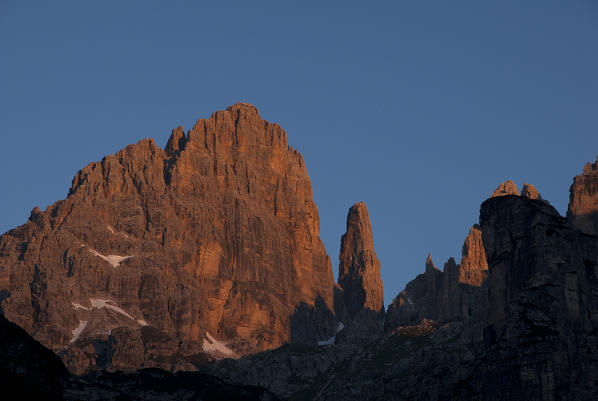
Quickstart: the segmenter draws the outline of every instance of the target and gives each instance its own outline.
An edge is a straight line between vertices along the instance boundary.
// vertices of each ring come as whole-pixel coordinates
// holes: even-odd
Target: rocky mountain
[[[520,193],[513,181],[503,182],[481,206],[479,223],[472,226],[465,239],[459,264],[451,257],[440,270],[428,254],[424,270],[397,295],[385,313],[379,262],[374,249],[372,228],[366,204],[359,202],[348,211],[346,232],[341,238],[338,285],[333,279],[331,264],[319,237],[319,219],[302,156],[289,146],[283,129],[262,119],[254,106],[240,103],[200,121],[186,135],[181,127],[174,130],[164,150],[149,138],[85,167],[75,176],[67,198],[41,210],[35,207],[27,223],[0,236],[0,312],[19,327],[0,316],[0,368],[3,386],[31,398],[118,400],[126,399],[387,400],[512,400],[573,401],[598,400],[598,162],[587,165],[571,186],[567,217],[561,217],[532,184],[524,184]],[[44,346],[59,354],[62,361]]]
[[[474,225],[467,236],[463,245],[461,263],[457,264],[452,257],[444,264],[444,270],[437,269],[429,254],[425,264],[425,272],[409,283],[403,291],[397,295],[389,307],[385,319],[385,330],[390,332],[401,326],[408,326],[420,324],[425,320],[429,320],[441,322],[458,321],[472,318],[478,312],[483,309],[486,301],[484,283],[488,268],[479,225]]]
[[[383,285],[380,275],[380,265],[374,249],[372,229],[367,207],[364,202],[359,202],[350,208],[347,218],[347,228],[341,239],[340,260],[338,281],[341,288],[347,313],[350,318],[354,318],[365,311],[369,310],[379,314],[383,313],[384,309]]]
[[[288,399],[323,400],[543,400],[596,400],[598,394],[598,237],[579,231],[550,205],[538,197],[505,194],[487,199],[481,206],[479,224],[472,228],[465,242],[460,266],[449,260],[441,272],[428,256],[425,272],[408,285],[389,308],[385,319],[395,319],[387,335],[363,346],[343,342],[330,347],[286,346],[236,361],[223,361],[213,367],[212,372],[235,382],[261,384]],[[467,316],[463,307],[471,295],[480,295],[485,302],[472,305],[473,315]],[[464,294],[460,288],[469,284],[474,292]],[[411,310],[408,296],[418,297]],[[426,300],[430,296],[435,302],[417,304]]]
[[[588,162],[585,166],[581,175],[576,176],[570,190],[570,198],[567,216],[576,228],[589,234],[598,235],[598,156],[596,162],[592,164]]]
[[[444,270],[438,269],[434,264],[429,254],[425,266],[425,272],[409,283],[406,287],[393,301],[389,307],[385,321],[386,332],[391,331],[400,326],[410,326],[428,320],[444,323],[472,319],[478,321],[483,317],[478,314],[486,314],[488,289],[486,287],[486,280],[488,273],[488,266],[480,226],[476,223],[471,229],[465,240],[462,250],[461,264],[457,264],[452,257],[444,264]],[[490,198],[506,196],[519,196],[520,192],[511,179],[500,184],[493,192]],[[538,191],[533,185],[526,183],[522,186],[521,197],[547,202],[543,201]]]
[[[199,121],[186,135],[181,127],[174,129],[165,149],[159,148],[150,137],[81,169],[74,178],[67,198],[44,209],[34,208],[27,223],[0,236],[0,298],[2,313],[47,347],[60,354],[70,370],[80,373],[95,369],[132,371],[146,366],[185,371],[213,358],[236,357],[279,346],[292,340],[312,343],[333,336],[339,324],[334,315],[334,282],[331,265],[319,235],[319,218],[305,164],[300,154],[289,145],[282,127],[262,119],[254,105],[239,103]]]

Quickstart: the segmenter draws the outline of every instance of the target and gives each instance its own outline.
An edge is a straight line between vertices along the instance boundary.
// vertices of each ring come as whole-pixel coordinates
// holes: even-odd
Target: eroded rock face
[[[336,342],[349,342],[355,344],[364,344],[383,335],[384,302],[383,285],[380,275],[380,263],[374,250],[372,230],[368,209],[364,202],[358,202],[350,208],[347,218],[346,232],[341,239],[339,274],[339,292],[337,296],[342,298],[340,309],[337,302],[337,316],[342,320],[344,329],[336,338]]]
[[[407,284],[405,290],[398,294],[389,307],[385,319],[385,331],[394,331],[399,327],[419,324],[426,320],[445,322],[462,320],[471,318],[477,313],[482,313],[485,303],[484,281],[487,275],[487,264],[479,228],[476,224],[470,231],[463,245],[461,262],[459,266],[452,257],[444,264],[444,271],[437,268],[429,254],[426,263],[425,272]]]
[[[372,230],[368,211],[365,202],[359,202],[350,208],[347,218],[347,226],[346,233],[342,236],[341,241],[339,272],[339,284],[343,291],[343,296],[348,314],[352,319],[364,310],[370,310],[378,313],[383,312],[384,306],[383,285],[380,275],[380,263],[374,250]]]
[[[595,398],[598,391],[597,371],[598,361],[595,345],[598,341],[598,296],[596,290],[598,283],[598,239],[579,232],[553,208],[544,202],[523,197],[506,197],[486,200],[481,206],[480,219],[483,240],[489,267],[488,290],[488,326],[484,333],[487,348],[483,371],[499,380],[489,382],[489,390],[502,391],[507,388],[516,399],[570,400]]]
[[[149,138],[83,168],[74,178],[67,198],[43,210],[34,209],[28,222],[0,237],[0,284],[2,312],[52,350],[61,352],[70,368],[78,372],[99,367],[130,370],[151,365],[169,369],[186,368],[207,349],[227,349],[237,356],[277,347],[295,337],[325,338],[337,327],[332,315],[334,283],[330,262],[319,236],[319,219],[303,157],[289,145],[282,127],[262,120],[255,106],[239,103],[198,122],[186,136],[180,127],[174,130],[164,151]],[[294,335],[291,322],[298,309],[313,311],[318,299],[321,325]],[[207,336],[208,332],[221,345],[215,346]],[[130,356],[127,349],[140,350]],[[184,356],[173,362],[172,355]]]
[[[528,183],[524,183],[522,188],[521,195],[521,196],[537,200],[541,200],[542,198],[539,193],[537,189],[533,185]]]
[[[517,187],[512,180],[507,180],[499,185],[494,191],[491,196],[491,198],[494,197],[509,195],[520,195],[519,191],[518,191]]]
[[[573,183],[570,188],[570,198],[567,216],[576,228],[586,233],[594,235],[598,235],[598,157],[596,162],[592,164],[588,163],[584,166],[583,174],[576,176]]]
[[[479,226],[476,223],[470,230],[464,242],[462,249],[462,255],[459,273],[459,282],[474,286],[481,286],[487,275],[487,271],[488,267],[484,248],[482,240],[482,233]]]

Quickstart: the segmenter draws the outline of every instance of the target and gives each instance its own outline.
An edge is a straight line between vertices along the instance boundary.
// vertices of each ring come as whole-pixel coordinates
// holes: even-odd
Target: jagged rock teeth
[[[509,195],[520,195],[519,191],[518,191],[517,187],[512,180],[507,180],[499,185],[494,191],[491,196],[491,198],[494,197]]]
[[[483,285],[487,275],[488,266],[482,240],[481,230],[475,224],[470,230],[463,244],[461,264],[457,265],[452,257],[445,263],[443,271],[435,267],[430,254],[427,255],[425,272],[407,284],[406,288],[395,298],[389,307],[385,319],[385,328],[387,332],[395,331],[397,327],[421,324],[424,320],[439,321],[460,321],[471,318],[483,312],[485,302]]]

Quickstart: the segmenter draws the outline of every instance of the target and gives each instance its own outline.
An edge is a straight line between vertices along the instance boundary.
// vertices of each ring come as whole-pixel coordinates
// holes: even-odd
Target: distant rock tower
[[[339,284],[342,289],[347,313],[352,319],[363,311],[371,311],[383,314],[384,308],[383,284],[380,276],[380,264],[374,250],[372,230],[367,205],[363,202],[358,202],[350,208],[347,219],[347,231],[342,237],[341,241],[339,273]]]

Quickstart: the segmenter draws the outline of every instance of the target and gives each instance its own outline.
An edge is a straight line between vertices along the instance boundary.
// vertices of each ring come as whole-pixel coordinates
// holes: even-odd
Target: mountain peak
[[[521,195],[521,196],[526,197],[531,199],[542,200],[542,198],[534,185],[528,183],[524,183],[522,188]]]
[[[249,111],[257,113],[259,116],[259,111],[257,107],[249,103],[243,102],[238,102],[226,108],[226,111]]]
[[[377,312],[383,310],[384,306],[382,281],[380,277],[380,264],[374,250],[372,230],[367,205],[363,202],[358,202],[350,208],[347,218],[347,232],[342,236],[341,243],[339,273],[339,284],[342,288],[347,310],[351,317],[355,316],[361,311],[367,309]]]
[[[75,176],[68,198],[57,202],[44,211],[34,210],[29,223],[0,237],[0,271],[22,271],[2,287],[10,297],[1,300],[3,314],[23,326],[47,347],[61,351],[71,370],[78,372],[96,368],[128,370],[151,366],[172,369],[170,355],[204,353],[203,341],[208,332],[240,356],[277,347],[289,341],[319,337],[318,327],[289,325],[304,307],[334,310],[334,279],[330,262],[319,235],[319,217],[310,180],[301,155],[288,145],[286,134],[279,125],[262,120],[254,106],[242,102],[198,121],[186,135],[182,126],[174,129],[164,150],[151,139],[142,140],[81,169]],[[92,311],[78,304],[91,296],[110,301],[107,307]],[[112,319],[116,306],[124,312],[149,325],[144,327],[130,319]],[[99,341],[103,346],[88,354],[82,353],[80,345],[87,341]],[[147,331],[164,332],[158,347],[145,335]],[[334,324],[332,312],[322,318],[322,327]],[[135,359],[128,355],[131,344],[136,344]],[[104,351],[114,356],[106,366]],[[98,333],[112,333],[100,338]],[[26,249],[17,244],[29,243]]]
[[[515,195],[519,196],[520,194],[515,183],[511,180],[507,180],[499,185],[494,191],[491,196],[491,198],[494,197],[509,195]]]
[[[441,271],[435,265],[431,256],[431,253],[428,253],[425,264],[425,270],[426,272],[433,271]]]

